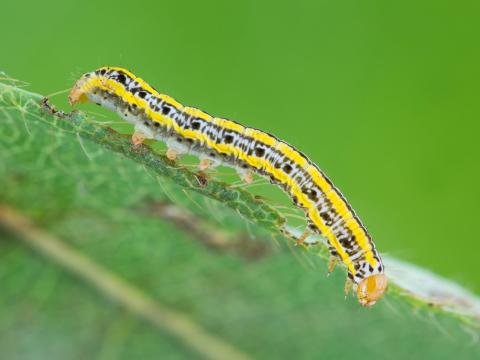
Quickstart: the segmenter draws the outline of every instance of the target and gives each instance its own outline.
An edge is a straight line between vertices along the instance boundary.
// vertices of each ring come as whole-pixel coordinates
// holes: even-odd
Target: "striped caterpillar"
[[[163,140],[167,145],[167,158],[174,160],[186,153],[197,155],[200,160],[199,169],[205,170],[222,164],[235,168],[245,183],[252,183],[254,173],[267,178],[286,192],[297,206],[306,213],[308,228],[296,241],[302,244],[312,231],[326,237],[331,255],[329,271],[333,270],[337,258],[343,262],[348,272],[346,291],[354,284],[359,301],[362,306],[371,306],[382,296],[388,286],[381,259],[369,234],[347,201],[320,169],[303,154],[290,145],[274,136],[259,130],[243,126],[233,121],[212,116],[194,107],[185,107],[169,96],[159,93],[151,86],[125,69],[114,67],[103,67],[95,71],[84,74],[75,84],[69,95],[71,105],[90,101],[118,113],[124,119],[136,127],[131,141],[137,146],[147,139]]]

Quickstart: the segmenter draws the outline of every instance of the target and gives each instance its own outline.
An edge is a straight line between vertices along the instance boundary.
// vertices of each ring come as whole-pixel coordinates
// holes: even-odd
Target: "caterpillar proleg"
[[[253,173],[267,178],[286,192],[297,206],[305,212],[308,226],[307,232],[298,239],[302,243],[311,231],[326,237],[332,258],[340,261],[347,267],[348,277],[355,287],[360,305],[371,306],[382,296],[388,286],[381,259],[369,234],[352,208],[340,192],[317,166],[303,154],[287,143],[264,131],[243,126],[236,122],[212,116],[196,108],[184,106],[169,96],[161,94],[143,80],[124,69],[116,67],[103,67],[85,74],[75,84],[69,95],[69,103],[93,102],[117,113],[128,122],[135,126],[132,142],[139,145],[145,139],[161,140],[167,144],[167,156],[173,160],[184,154],[195,154],[200,160],[200,169],[204,170],[221,165],[233,167],[247,183],[251,182]],[[333,269],[334,260],[329,267]]]

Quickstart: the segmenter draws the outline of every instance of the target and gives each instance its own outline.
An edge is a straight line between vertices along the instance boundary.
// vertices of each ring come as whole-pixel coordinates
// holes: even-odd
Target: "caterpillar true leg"
[[[328,265],[328,275],[330,275],[333,271],[336,265],[338,260],[337,257],[333,256],[330,256],[329,262]]]
[[[347,297],[354,284],[352,280],[348,277],[347,278],[345,282],[344,289],[345,298]]]
[[[297,238],[296,243],[297,247],[299,245],[302,245],[307,238],[312,234],[310,230],[307,228],[301,235],[301,236]]]

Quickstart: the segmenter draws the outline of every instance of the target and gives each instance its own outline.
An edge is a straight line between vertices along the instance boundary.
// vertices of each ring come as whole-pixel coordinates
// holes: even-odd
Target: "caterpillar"
[[[117,113],[136,128],[131,140],[135,146],[147,139],[163,140],[167,146],[167,157],[173,161],[181,155],[189,153],[198,156],[200,170],[206,170],[222,164],[236,169],[242,179],[247,183],[252,183],[254,173],[267,178],[286,192],[297,207],[306,213],[307,229],[297,240],[299,244],[304,242],[312,232],[319,234],[326,238],[331,256],[329,271],[333,270],[337,258],[347,267],[346,293],[351,286],[355,286],[359,303],[363,306],[372,306],[385,293],[388,282],[381,259],[369,234],[348,202],[322,171],[302,153],[287,143],[270,134],[254,128],[247,127],[228,119],[211,116],[207,113],[192,107],[186,107],[167,95],[161,94],[143,80],[125,69],[117,67],[102,67],[94,71],[86,73],[75,83],[69,95],[70,104],[93,102]]]

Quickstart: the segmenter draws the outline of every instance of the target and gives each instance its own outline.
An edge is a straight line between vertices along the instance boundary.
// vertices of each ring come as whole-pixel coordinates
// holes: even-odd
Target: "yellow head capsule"
[[[383,274],[375,274],[377,275],[372,275],[362,280],[359,284],[357,288],[357,293],[358,299],[361,305],[366,307],[374,305],[378,299],[382,297],[387,287],[388,283],[387,277]]]

